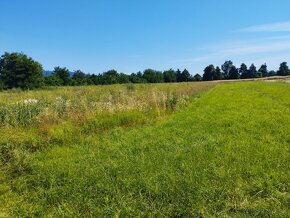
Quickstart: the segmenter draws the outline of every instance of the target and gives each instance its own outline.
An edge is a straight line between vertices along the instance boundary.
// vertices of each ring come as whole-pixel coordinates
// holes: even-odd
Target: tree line
[[[240,67],[238,68],[234,65],[232,61],[225,61],[225,63],[220,68],[213,65],[209,65],[204,69],[204,73],[202,79],[205,81],[219,80],[236,79],[244,79],[259,78],[273,76],[285,76],[290,75],[290,71],[286,61],[281,63],[278,71],[272,71],[274,70],[269,71],[266,64],[261,65],[261,67],[257,70],[256,66],[252,63],[249,68],[248,68],[246,64],[242,63]]]
[[[115,70],[111,70],[98,74],[87,74],[80,70],[75,71],[72,75],[67,68],[55,67],[51,75],[44,76],[42,65],[26,55],[22,53],[9,53],[5,52],[0,58],[0,89],[10,89],[14,88],[31,89],[40,88],[44,86],[69,86],[92,85],[105,85],[131,83],[163,83],[182,82],[203,81],[207,81],[229,79],[240,79],[266,77],[270,76],[279,75],[283,76],[290,75],[290,71],[286,62],[281,63],[278,71],[268,71],[266,64],[263,64],[258,71],[253,63],[249,68],[244,64],[243,64],[238,68],[234,66],[232,61],[226,61],[221,67],[221,68],[210,65],[205,68],[203,76],[196,74],[193,77],[186,68],[183,71],[170,69],[165,71],[159,71],[151,69],[147,69],[142,72],[133,73],[129,75],[128,74],[120,73]]]
[[[153,83],[176,82],[184,82],[195,81],[195,78],[191,76],[189,72],[185,68],[182,72],[179,70],[175,71],[171,69],[163,72],[151,69],[147,69],[142,72],[133,73],[129,75],[123,73],[119,73],[115,70],[110,70],[105,72],[101,74],[86,74],[80,70],[75,71],[71,77],[70,71],[66,68],[55,67],[51,75],[44,77],[44,81],[45,85],[52,86],[56,86],[60,85],[63,86],[70,85],[74,86],[79,85],[107,85],[114,84],[137,83]]]

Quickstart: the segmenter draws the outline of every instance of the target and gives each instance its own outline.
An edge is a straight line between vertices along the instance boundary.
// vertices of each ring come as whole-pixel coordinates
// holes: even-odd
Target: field
[[[214,83],[193,83],[142,85],[121,85],[86,87],[52,88],[45,90],[21,92],[16,90],[0,92],[0,152],[1,157],[0,174],[0,217],[171,217],[289,217],[290,210],[290,83],[282,82],[248,81],[244,82]]]

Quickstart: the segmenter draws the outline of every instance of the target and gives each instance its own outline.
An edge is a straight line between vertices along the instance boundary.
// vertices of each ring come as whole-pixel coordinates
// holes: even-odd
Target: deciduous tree
[[[267,77],[269,74],[266,63],[262,65],[261,66],[258,72],[261,77]]]
[[[287,62],[282,62],[280,65],[279,69],[277,73],[278,75],[283,76],[290,75],[289,66],[288,68]]]
[[[54,68],[53,75],[57,76],[60,80],[61,81],[61,85],[68,86],[66,85],[70,85],[71,80],[70,75],[70,73],[68,69],[64,67],[65,68],[62,68],[58,66]]]
[[[242,63],[239,69],[239,73],[241,78],[243,79],[250,78],[247,65],[243,63]]]
[[[205,81],[212,81],[214,77],[215,71],[215,67],[212,65],[207,66],[204,70],[203,79]]]
[[[232,66],[229,72],[229,79],[239,79],[240,77],[240,75],[238,69],[234,66]]]
[[[33,60],[33,59],[22,53],[6,53],[0,57],[0,78],[3,88],[8,89],[14,88],[29,89],[33,89],[41,87],[44,83],[43,70],[41,64]]]
[[[233,62],[229,60],[230,61],[224,61],[226,62],[222,65],[222,69],[224,74],[224,78],[227,79],[229,78],[229,73],[233,65]]]

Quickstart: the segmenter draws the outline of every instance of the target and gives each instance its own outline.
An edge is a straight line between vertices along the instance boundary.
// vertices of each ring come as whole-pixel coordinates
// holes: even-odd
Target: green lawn
[[[15,158],[9,162],[1,179],[0,200],[2,207],[2,216],[39,217],[43,216],[60,217],[209,217],[225,216],[235,217],[286,217],[290,215],[290,84],[279,82],[272,83],[262,82],[236,82],[219,84],[207,92],[192,100],[188,106],[156,124],[126,128],[118,127],[102,132],[91,132],[85,133],[76,127],[73,134],[68,130],[63,130],[63,134],[72,137],[63,145],[52,145],[48,148],[34,153],[16,150],[14,154]]]

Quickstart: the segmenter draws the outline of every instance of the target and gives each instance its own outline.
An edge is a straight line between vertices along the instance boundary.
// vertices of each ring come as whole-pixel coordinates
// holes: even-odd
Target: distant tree
[[[241,78],[243,79],[250,78],[247,66],[246,64],[242,63],[239,69],[239,73]]]
[[[129,77],[130,82],[133,83],[147,83],[147,81],[143,78],[143,74],[140,72],[136,72],[138,73],[132,73]]]
[[[254,64],[252,64],[249,68],[248,72],[249,78],[257,78],[257,72],[256,68]]]
[[[222,69],[224,74],[224,78],[227,79],[229,78],[229,73],[231,69],[233,66],[233,62],[229,60],[230,61],[224,61],[226,62],[222,65]]]
[[[43,71],[41,64],[35,61],[31,58],[22,53],[6,53],[0,57],[0,76],[1,84],[2,88],[9,89],[13,88],[30,89],[38,88],[44,85],[43,80],[44,82]]]
[[[87,76],[86,74],[87,85],[95,85],[94,79],[96,78],[94,77],[98,77],[94,74],[88,74]]]
[[[191,80],[191,76],[188,70],[186,69],[184,69],[181,74],[181,78],[182,82],[187,82]]]
[[[163,83],[164,81],[164,80],[162,72],[158,71],[156,71],[156,82],[159,83]]]
[[[202,81],[202,77],[198,74],[197,74],[193,77],[193,81]]]
[[[288,68],[287,62],[282,62],[280,65],[279,69],[277,73],[277,75],[283,76],[290,75],[289,66]]]
[[[181,71],[178,69],[177,68],[176,74],[177,82],[182,82],[183,79],[182,78]]]
[[[62,81],[58,76],[54,75],[49,75],[51,76],[47,76],[44,78],[44,82],[46,86],[60,86],[62,85]]]
[[[216,67],[213,77],[213,80],[219,80],[223,79],[222,73],[220,68],[218,67]]]
[[[229,72],[229,77],[227,78],[232,79],[239,79],[240,77],[240,75],[238,69],[234,66],[232,66]]]
[[[60,86],[61,85],[65,86],[70,85],[71,81],[70,74],[68,69],[64,67],[64,68],[59,67],[55,67],[53,73],[53,75],[57,76],[60,80],[61,82]]]
[[[132,73],[129,75],[129,79],[131,83],[139,83],[138,80],[137,74],[136,73]]]
[[[277,72],[273,70],[269,71],[268,75],[271,76],[276,76],[277,74]]]
[[[89,76],[89,82],[90,80],[92,84],[97,85],[102,85],[103,83],[103,75],[102,74],[98,74],[98,75],[93,74]]]
[[[127,74],[121,73],[119,74],[119,78],[118,82],[121,84],[123,84],[130,83],[129,76]]]
[[[103,73],[101,78],[102,84],[107,85],[113,84],[117,84],[119,81],[119,75],[117,71],[115,70],[111,70],[107,71]]]
[[[173,82],[177,82],[177,77],[176,72],[172,69],[168,70],[163,72],[164,82],[168,83]]]
[[[78,71],[75,71],[72,77],[72,79],[75,83],[75,85],[87,85],[88,83],[88,78],[86,74],[80,70],[76,70]]]
[[[214,77],[215,71],[215,67],[212,65],[207,66],[204,70],[203,79],[205,81],[212,81]]]
[[[138,76],[136,77],[143,78],[143,73],[140,71],[138,71],[136,75]]]
[[[146,69],[143,74],[144,79],[145,79],[150,83],[160,83],[164,82],[163,77],[163,76],[162,72],[151,69]]]
[[[258,72],[259,77],[267,77],[269,74],[266,63],[262,65],[261,66]]]

